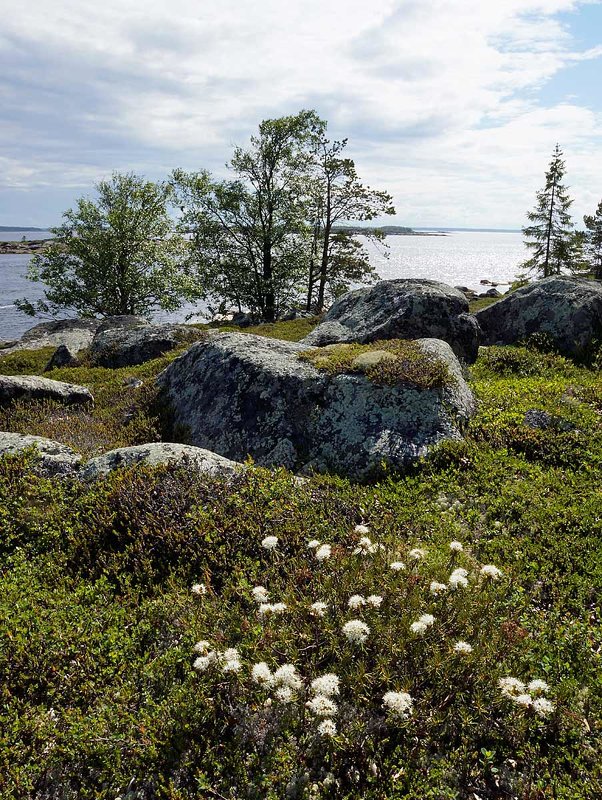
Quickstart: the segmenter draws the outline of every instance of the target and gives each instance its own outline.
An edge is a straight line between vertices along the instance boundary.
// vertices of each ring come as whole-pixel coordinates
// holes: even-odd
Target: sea
[[[434,279],[454,286],[461,286],[481,292],[489,287],[481,282],[488,281],[499,285],[500,291],[504,291],[522,270],[521,265],[527,257],[521,232],[449,230],[443,235],[387,236],[385,249],[381,245],[367,244],[371,260],[381,278],[386,279],[409,277]],[[30,255],[0,255],[0,340],[10,340],[20,337],[28,328],[46,319],[30,317],[15,309],[14,300],[24,298],[34,301],[43,296],[43,286],[28,281],[25,276]],[[157,314],[156,319],[162,321],[183,321],[192,314],[199,321],[205,318],[206,309],[199,304],[192,306],[188,305],[177,312]],[[40,239],[52,237],[48,231],[0,231],[0,240]]]

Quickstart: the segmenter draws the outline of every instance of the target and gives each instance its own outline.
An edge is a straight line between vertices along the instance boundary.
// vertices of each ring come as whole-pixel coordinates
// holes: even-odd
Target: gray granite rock
[[[73,475],[77,473],[82,457],[65,445],[42,437],[8,432],[0,432],[0,456],[17,453],[35,447],[37,452],[36,459],[36,471],[44,476]]]
[[[573,358],[580,358],[586,355],[593,342],[602,338],[602,282],[569,277],[556,276],[540,280],[506,295],[501,300],[477,312],[476,316],[483,332],[484,344],[489,345],[516,344],[535,334],[546,334],[560,353]]]
[[[69,367],[75,367],[80,366],[80,362],[76,355],[70,350],[68,346],[63,344],[58,347],[51,357],[43,370],[46,372],[56,368]]]
[[[0,376],[0,405],[5,406],[18,399],[52,400],[69,405],[85,405],[93,403],[93,397],[89,389],[75,384],[67,383],[37,376]]]
[[[463,378],[461,367],[448,344],[435,340],[419,340],[426,359],[443,359],[450,375],[449,383],[440,389],[423,389],[413,385],[381,386],[358,374],[329,374],[298,358],[307,348],[300,344],[235,333],[221,333],[194,345],[167,368],[157,379],[171,410],[175,424],[187,429],[189,442],[240,462],[250,454],[260,466],[284,466],[294,471],[331,471],[359,478],[379,472],[383,462],[399,468],[426,454],[431,446],[443,440],[460,438],[462,428],[474,411],[473,397]]]
[[[109,329],[98,333],[93,340],[90,347],[90,358],[94,365],[109,368],[114,368],[134,366],[159,357],[165,353],[184,344],[197,341],[204,336],[203,332],[190,326],[170,324],[161,324]]]
[[[4,353],[22,350],[35,350],[52,346],[57,347],[63,345],[67,346],[72,353],[76,353],[80,350],[86,348],[90,345],[98,327],[101,321],[97,319],[68,319],[42,323],[35,326],[25,332],[19,341],[3,351]]]
[[[397,338],[404,339],[435,338],[447,341],[458,358],[470,363],[476,360],[479,343],[479,326],[470,312],[467,297],[457,289],[436,281],[417,279],[397,279],[377,282],[374,286],[355,290],[344,295],[333,304],[322,323],[303,340],[303,344],[317,346],[340,342],[354,342],[367,343],[379,340]]]
[[[204,474],[213,475],[232,475],[241,465],[202,448],[181,444],[160,442],[116,449],[90,460],[83,468],[81,476],[84,480],[93,480],[102,477],[119,468],[132,466],[141,463],[153,466],[165,464],[174,464],[185,467]]]

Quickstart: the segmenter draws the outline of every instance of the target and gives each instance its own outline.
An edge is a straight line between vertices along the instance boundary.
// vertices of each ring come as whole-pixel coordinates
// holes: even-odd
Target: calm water
[[[479,281],[486,279],[503,285],[509,284],[520,271],[520,265],[526,258],[521,233],[473,232],[459,232],[437,237],[414,237],[394,236],[388,237],[389,255],[386,259],[380,249],[370,245],[370,254],[381,278],[415,277],[432,279],[477,290],[484,290]],[[30,256],[24,255],[0,255],[0,340],[16,338],[33,325],[40,321],[23,315],[13,307],[14,300],[25,297],[34,301],[44,295],[41,287],[26,280],[24,276]],[[202,316],[202,308],[188,307],[175,314],[159,316],[163,320],[182,321],[188,313],[198,310]],[[0,239],[8,241],[21,239],[23,232],[0,232]],[[34,232],[28,238],[47,238],[49,234]]]

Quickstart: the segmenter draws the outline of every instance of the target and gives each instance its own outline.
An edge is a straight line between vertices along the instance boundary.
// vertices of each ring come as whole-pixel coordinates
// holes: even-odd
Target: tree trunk
[[[324,308],[325,292],[325,287],[328,275],[328,262],[329,246],[331,231],[331,224],[327,223],[324,230],[324,239],[322,253],[322,258],[320,268],[320,274],[318,294],[316,309],[317,313],[322,313]]]
[[[264,311],[263,316],[267,322],[275,322],[275,296],[273,282],[272,259],[272,249],[269,240],[264,242],[263,251],[263,263],[264,305]]]
[[[555,192],[555,180],[552,186],[552,192],[548,222],[547,238],[546,245],[546,254],[544,264],[544,278],[549,277],[551,273],[549,266],[550,253],[552,229],[553,212],[554,208]]]

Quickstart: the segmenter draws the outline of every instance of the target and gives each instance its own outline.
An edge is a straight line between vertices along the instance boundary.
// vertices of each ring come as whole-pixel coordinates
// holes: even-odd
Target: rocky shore
[[[45,239],[41,240],[6,241],[0,241],[0,255],[34,255],[45,250],[51,241],[50,239]]]

